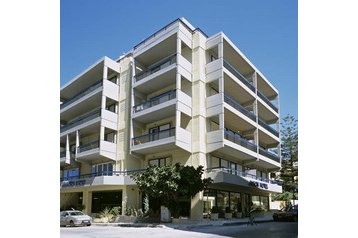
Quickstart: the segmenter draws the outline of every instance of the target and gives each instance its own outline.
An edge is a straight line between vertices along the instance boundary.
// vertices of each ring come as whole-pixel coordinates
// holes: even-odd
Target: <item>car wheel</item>
[[[87,224],[87,226],[91,226],[91,224]]]
[[[70,222],[69,222],[71,227],[75,226],[74,225],[74,223],[71,219]]]

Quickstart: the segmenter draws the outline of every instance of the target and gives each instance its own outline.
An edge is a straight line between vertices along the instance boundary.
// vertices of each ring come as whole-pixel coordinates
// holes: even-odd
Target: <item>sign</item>
[[[265,189],[268,189],[268,185],[265,183],[254,181],[249,181],[249,184],[247,185],[254,187]]]

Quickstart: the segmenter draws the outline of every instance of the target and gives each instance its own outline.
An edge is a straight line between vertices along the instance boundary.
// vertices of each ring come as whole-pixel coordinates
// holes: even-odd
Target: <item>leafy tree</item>
[[[150,197],[159,200],[160,204],[164,205],[170,209],[174,216],[176,216],[178,211],[179,197],[192,198],[199,192],[203,190],[212,182],[212,178],[201,179],[204,170],[202,165],[195,169],[193,166],[183,166],[178,163],[174,165],[170,165],[158,167],[151,165],[146,168],[144,172],[132,174],[131,177],[136,183],[140,191]]]
[[[281,131],[281,146],[282,166],[280,171],[278,175],[278,179],[282,181],[283,193],[274,195],[273,198],[274,200],[289,201],[298,199],[298,139],[297,120],[292,116],[288,115],[283,118],[283,123],[281,123],[282,128]]]

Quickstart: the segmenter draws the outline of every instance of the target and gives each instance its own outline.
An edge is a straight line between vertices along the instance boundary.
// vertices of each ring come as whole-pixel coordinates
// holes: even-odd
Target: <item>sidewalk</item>
[[[178,229],[182,229],[186,230],[198,227],[213,226],[227,226],[240,225],[244,225],[248,224],[248,218],[236,218],[232,219],[227,219],[209,220],[207,219],[200,221],[187,220],[189,221],[178,224],[168,223],[111,223],[92,223],[93,226],[109,226],[132,227],[152,227],[165,228]],[[273,221],[274,220],[270,217],[263,217],[259,218],[255,218],[255,223],[260,223]]]

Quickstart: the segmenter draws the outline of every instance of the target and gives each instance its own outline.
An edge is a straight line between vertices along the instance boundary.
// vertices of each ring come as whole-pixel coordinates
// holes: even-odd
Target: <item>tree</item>
[[[144,172],[132,174],[131,177],[136,183],[140,191],[150,197],[159,200],[160,204],[166,206],[175,216],[178,209],[179,197],[192,198],[199,192],[203,190],[212,182],[212,178],[201,179],[204,170],[202,165],[195,169],[193,166],[183,166],[178,163],[174,165],[170,165],[158,167],[151,165],[146,168]]]
[[[298,199],[298,139],[297,120],[292,116],[288,115],[283,118],[283,123],[281,123],[282,128],[281,131],[281,148],[282,166],[280,171],[278,175],[278,179],[282,181],[282,187],[283,191],[281,194],[277,194],[273,196],[273,200],[289,201]]]

